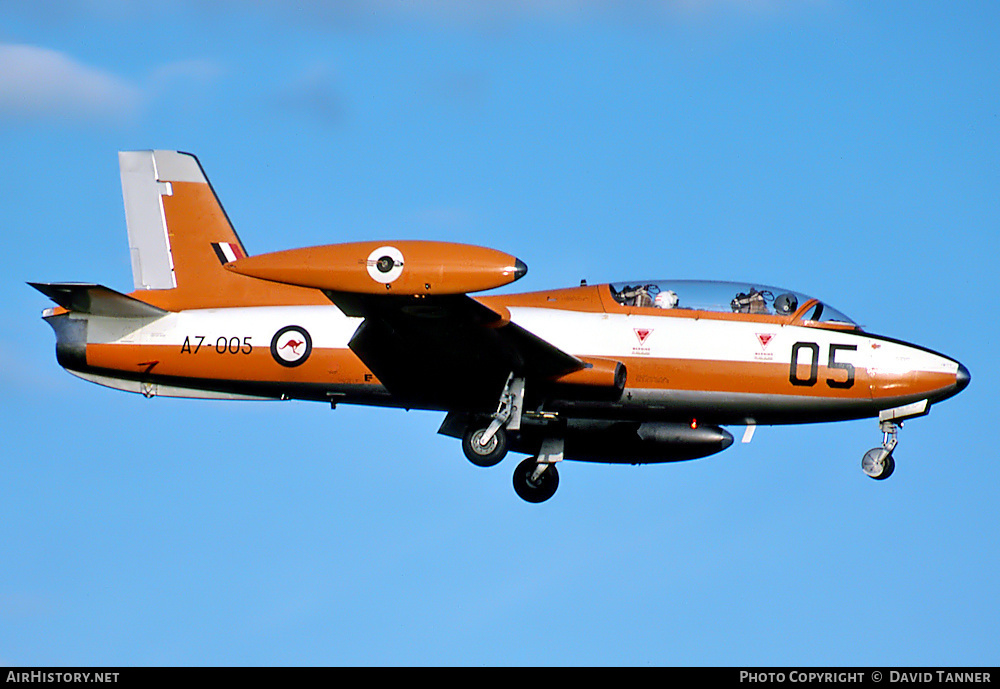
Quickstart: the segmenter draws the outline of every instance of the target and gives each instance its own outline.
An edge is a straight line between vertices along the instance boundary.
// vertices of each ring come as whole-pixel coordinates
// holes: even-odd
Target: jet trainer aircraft
[[[500,287],[526,275],[526,265],[512,256],[488,248],[428,241],[375,241],[329,245],[248,256],[195,156],[173,151],[120,152],[119,158],[135,290],[128,295],[89,283],[29,283],[59,304],[42,312],[56,334],[57,361],[76,377],[143,395],[237,400],[290,399],[447,411],[439,432],[460,439],[467,458],[481,467],[496,465],[510,451],[529,455],[514,471],[514,491],[530,503],[551,498],[558,485],[557,463],[564,459],[633,464],[687,460],[721,452],[734,442],[725,425],[746,426],[743,441],[748,443],[756,426],[877,417],[884,441],[864,455],[861,468],[874,479],[885,479],[893,472],[897,432],[903,420],[927,414],[931,406],[966,388],[971,376],[960,362],[921,347],[863,331],[846,316],[821,301],[793,291],[756,284],[683,281],[637,281],[472,298],[468,294]]]

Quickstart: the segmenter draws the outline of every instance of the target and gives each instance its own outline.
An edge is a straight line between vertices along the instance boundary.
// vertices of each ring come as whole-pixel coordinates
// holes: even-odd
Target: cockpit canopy
[[[707,281],[674,280],[670,281],[644,281],[625,283],[612,283],[610,287],[613,298],[624,306],[693,310],[726,313],[736,313],[778,316],[791,316],[801,311],[798,316],[801,320],[857,326],[852,320],[839,311],[811,297],[791,290],[756,284]]]

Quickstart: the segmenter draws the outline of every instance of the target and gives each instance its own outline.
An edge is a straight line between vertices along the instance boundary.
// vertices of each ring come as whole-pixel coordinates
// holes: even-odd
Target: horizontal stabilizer
[[[103,316],[125,318],[158,318],[169,312],[101,285],[86,283],[27,283],[50,298],[59,305],[71,311]]]

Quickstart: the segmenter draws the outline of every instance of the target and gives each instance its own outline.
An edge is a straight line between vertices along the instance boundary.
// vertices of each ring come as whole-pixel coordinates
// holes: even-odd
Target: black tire
[[[465,456],[475,465],[481,467],[491,467],[503,460],[507,453],[507,437],[504,428],[499,428],[489,443],[484,447],[478,443],[479,438],[485,433],[487,427],[469,427],[464,434],[462,445]]]
[[[882,474],[878,480],[884,480],[890,477],[894,471],[895,466],[894,457],[890,454],[885,460],[885,468]]]
[[[541,503],[552,497],[558,488],[559,480],[558,472],[554,464],[550,464],[535,482],[531,482],[531,477],[537,466],[537,457],[531,457],[521,462],[514,471],[513,480],[514,489],[518,496],[530,503]]]

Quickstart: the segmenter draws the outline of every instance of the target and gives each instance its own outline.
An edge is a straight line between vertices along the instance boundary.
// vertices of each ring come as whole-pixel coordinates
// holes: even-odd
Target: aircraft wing
[[[413,404],[453,409],[456,404],[493,410],[510,372],[526,378],[550,379],[585,368],[587,364],[528,331],[467,295],[402,296],[374,295],[327,291],[327,295],[346,315],[365,318],[348,345],[391,393]]]

